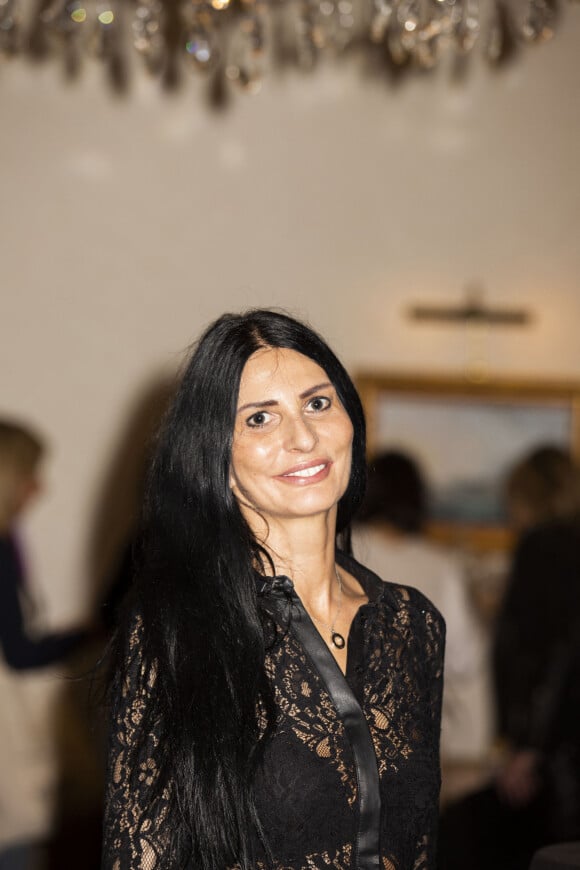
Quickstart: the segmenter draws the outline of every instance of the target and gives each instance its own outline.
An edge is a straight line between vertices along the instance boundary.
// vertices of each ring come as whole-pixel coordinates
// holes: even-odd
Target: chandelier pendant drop
[[[559,15],[558,0],[128,0],[36,0],[0,0],[0,61],[14,57],[41,59],[59,56],[69,77],[80,74],[85,57],[95,58],[106,66],[110,82],[118,88],[127,87],[131,56],[139,60],[145,70],[166,86],[174,86],[190,76],[206,77],[210,91],[223,93],[227,85],[255,94],[269,71],[290,65],[309,72],[325,56],[350,58],[353,52],[367,55],[373,69],[392,75],[433,69],[448,57],[458,73],[477,46],[487,62],[494,67],[513,57],[521,45],[544,42],[553,36]]]

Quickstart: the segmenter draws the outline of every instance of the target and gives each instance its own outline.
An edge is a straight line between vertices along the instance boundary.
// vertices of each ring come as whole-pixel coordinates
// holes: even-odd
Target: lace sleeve
[[[144,739],[140,731],[155,682],[155,672],[144,667],[141,651],[142,621],[137,616],[129,637],[127,660],[123,675],[113,692],[109,740],[108,769],[106,787],[102,870],[154,870],[161,867],[163,855],[168,850],[164,823],[169,803],[167,791],[155,796],[154,788],[158,773],[158,756],[159,738],[152,728]]]
[[[445,622],[433,605],[425,606],[426,600],[421,596],[423,601],[420,605],[425,627],[425,658],[429,676],[426,702],[427,706],[427,730],[429,743],[428,750],[432,755],[433,770],[436,772],[434,793],[429,796],[425,809],[424,832],[417,843],[413,870],[428,870],[436,866],[436,851],[439,810],[440,768],[439,747],[440,739],[444,652],[445,642]]]

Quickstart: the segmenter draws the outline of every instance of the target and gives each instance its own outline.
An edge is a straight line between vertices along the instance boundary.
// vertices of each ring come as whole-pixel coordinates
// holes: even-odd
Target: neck
[[[281,522],[269,520],[268,534],[262,540],[274,563],[276,575],[282,574],[291,578],[298,594],[307,607],[310,603],[319,612],[325,611],[336,596],[337,586],[335,563],[336,513]]]

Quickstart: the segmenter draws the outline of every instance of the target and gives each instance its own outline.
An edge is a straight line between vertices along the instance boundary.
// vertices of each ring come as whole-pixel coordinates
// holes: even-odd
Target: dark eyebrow
[[[252,408],[259,409],[278,406],[278,402],[275,400],[266,400],[264,401],[259,401],[246,404],[238,408],[237,413],[240,413],[245,410]],[[300,394],[300,398],[303,399],[307,398],[316,393],[322,389],[326,389],[334,386],[329,382],[325,382],[309,388],[307,390]]]
[[[267,400],[264,401],[248,403],[244,405],[239,407],[237,413],[239,413],[250,408],[264,408],[277,406],[278,402],[274,400]]]
[[[307,398],[314,394],[320,390],[334,387],[331,382],[324,382],[324,383],[318,384],[308,389],[299,395],[301,399]]]

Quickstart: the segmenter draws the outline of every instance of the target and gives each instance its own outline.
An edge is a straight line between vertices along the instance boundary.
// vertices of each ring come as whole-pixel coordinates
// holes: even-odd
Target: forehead
[[[244,367],[241,378],[239,399],[241,404],[255,399],[259,400],[276,397],[265,394],[285,390],[291,390],[299,393],[314,385],[328,382],[329,378],[325,371],[318,364],[308,357],[294,350],[285,348],[264,348],[257,351],[249,358]]]

